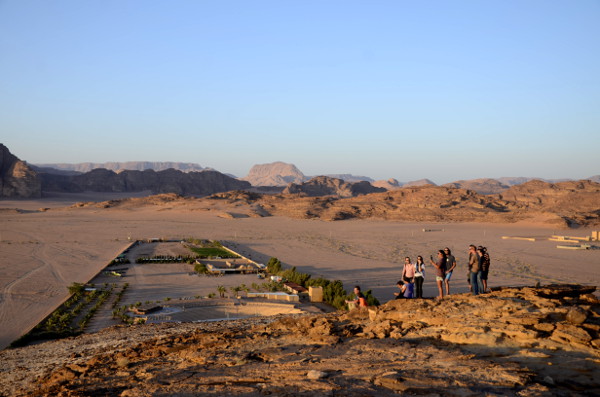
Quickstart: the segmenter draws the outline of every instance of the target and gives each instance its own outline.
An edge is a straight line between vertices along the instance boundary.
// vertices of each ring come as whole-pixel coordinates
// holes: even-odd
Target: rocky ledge
[[[85,396],[108,395],[124,396],[193,395],[293,396],[302,395],[387,396],[402,394],[461,396],[500,395],[507,396],[600,395],[600,303],[593,293],[596,288],[573,285],[551,285],[537,288],[503,288],[484,295],[456,294],[441,300],[398,300],[370,310],[320,315],[284,316],[205,324],[167,324],[110,328],[102,332],[0,352],[0,394],[7,396]]]

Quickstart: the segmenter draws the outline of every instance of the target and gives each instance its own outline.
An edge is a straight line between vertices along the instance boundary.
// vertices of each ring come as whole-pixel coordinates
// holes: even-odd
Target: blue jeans
[[[479,286],[481,278],[477,276],[482,272],[472,272],[471,270],[470,275],[470,282],[472,290],[472,294],[474,295],[478,295],[479,293]]]
[[[483,284],[482,276],[483,272],[481,270],[477,272],[477,281],[478,289],[480,294],[485,292]]]

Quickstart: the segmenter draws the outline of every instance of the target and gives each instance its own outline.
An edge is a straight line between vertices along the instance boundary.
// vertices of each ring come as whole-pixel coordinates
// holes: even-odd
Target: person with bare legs
[[[446,256],[446,273],[444,281],[445,283],[446,291],[446,295],[450,295],[450,281],[452,274],[453,271],[456,266],[456,261],[455,257],[451,254],[451,250],[447,247],[443,249]]]
[[[437,262],[434,262],[433,257],[434,256],[430,256],[430,261],[432,265],[436,268],[436,281],[438,288],[439,296],[438,294],[438,299],[443,299],[443,281],[445,276],[446,262],[446,256],[443,250],[438,250],[437,257]]]

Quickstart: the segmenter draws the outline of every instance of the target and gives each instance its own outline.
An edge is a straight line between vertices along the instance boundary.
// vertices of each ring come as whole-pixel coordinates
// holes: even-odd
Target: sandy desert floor
[[[556,249],[557,243],[546,239],[553,234],[584,236],[590,235],[590,229],[561,230],[530,224],[449,223],[431,224],[357,220],[330,222],[315,220],[297,220],[279,217],[224,219],[218,209],[202,211],[183,210],[167,206],[122,209],[70,208],[72,203],[100,198],[96,195],[57,196],[27,201],[0,201],[0,349],[4,347],[35,325],[68,296],[67,286],[74,282],[87,282],[128,245],[128,238],[139,239],[157,237],[180,238],[191,237],[220,240],[235,250],[256,261],[266,263],[271,256],[278,257],[285,266],[296,266],[299,271],[342,281],[349,292],[356,283],[366,290],[370,289],[381,302],[391,299],[400,275],[404,256],[434,255],[437,249],[450,246],[457,259],[458,269],[451,280],[452,292],[468,291],[466,276],[467,246],[471,243],[488,247],[492,259],[489,286],[528,285],[561,282],[600,285],[600,250],[573,251]],[[437,294],[432,269],[429,265],[425,283],[425,296]],[[501,236],[520,236],[537,237],[538,241],[503,240]],[[215,290],[220,280],[205,278],[215,284],[201,287]],[[102,199],[119,197],[103,195]]]

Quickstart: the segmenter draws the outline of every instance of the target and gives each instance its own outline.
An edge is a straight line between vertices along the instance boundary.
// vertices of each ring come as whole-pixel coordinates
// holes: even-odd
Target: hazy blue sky
[[[130,161],[136,160],[193,162],[244,177],[252,165],[280,160],[294,164],[306,174],[349,173],[380,179],[394,177],[403,182],[427,177],[438,183],[482,177],[535,176],[550,178],[583,178],[600,173],[600,0],[530,1],[376,1],[291,0],[265,1],[90,1],[0,0],[0,140],[18,157],[31,163]]]

